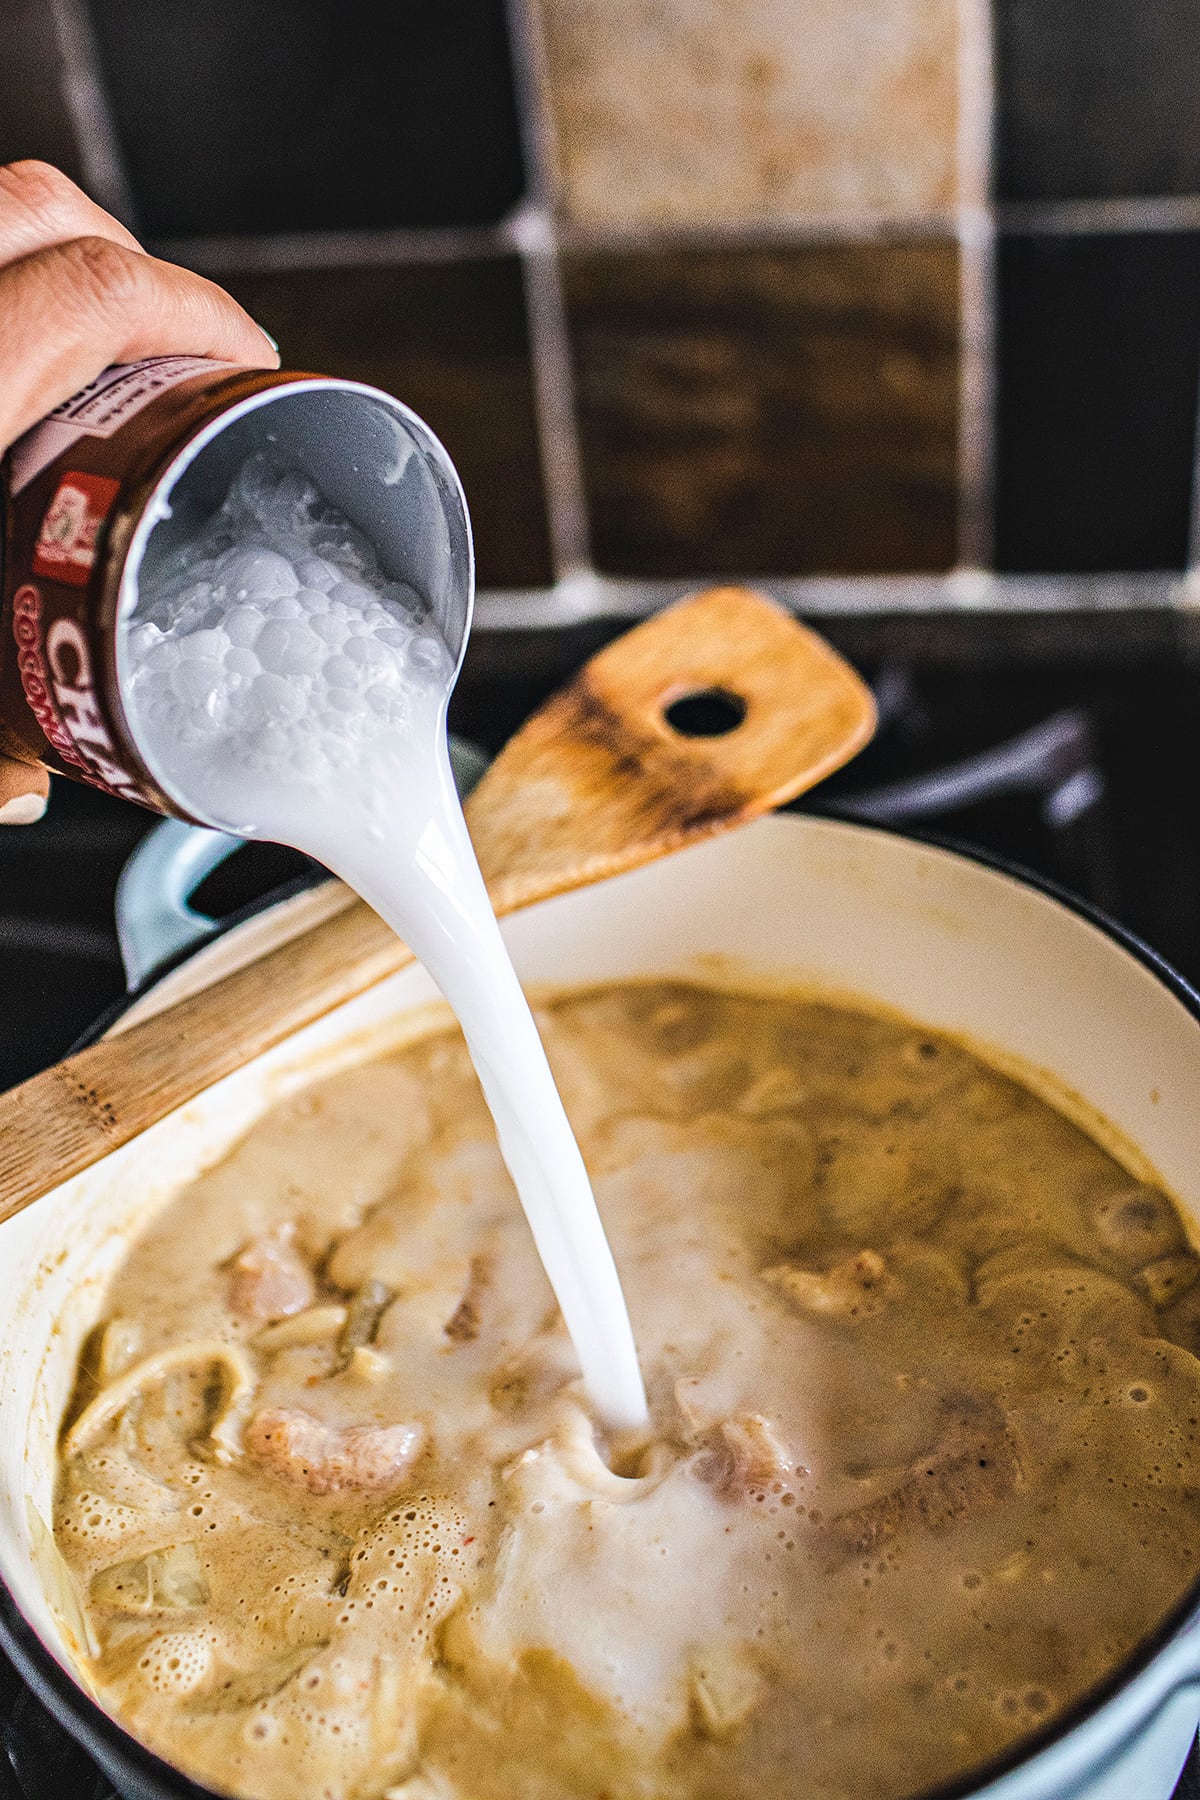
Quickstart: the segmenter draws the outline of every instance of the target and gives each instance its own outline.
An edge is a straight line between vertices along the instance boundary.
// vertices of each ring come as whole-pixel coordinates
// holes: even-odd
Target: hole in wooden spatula
[[[747,705],[742,698],[726,690],[713,687],[682,695],[665,708],[664,717],[674,731],[685,737],[715,737],[725,735],[736,729],[746,717]]]

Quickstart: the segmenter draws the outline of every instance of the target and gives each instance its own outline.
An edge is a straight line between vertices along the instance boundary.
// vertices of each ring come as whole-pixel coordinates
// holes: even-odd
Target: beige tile
[[[954,0],[671,0],[527,0],[540,8],[547,47],[561,202],[565,215],[582,225],[609,226],[925,214],[955,203],[958,108],[958,32]]]

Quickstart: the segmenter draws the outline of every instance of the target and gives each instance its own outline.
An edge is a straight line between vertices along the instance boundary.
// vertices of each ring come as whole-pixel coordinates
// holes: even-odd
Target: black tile
[[[999,305],[996,559],[1002,570],[1082,571],[1180,568],[1186,563],[1200,355],[1200,234],[1002,238],[999,253]]]
[[[998,194],[1008,199],[1200,193],[1200,0],[995,0]]]
[[[92,9],[101,59],[142,229],[152,236],[484,223],[504,215],[523,189],[520,145],[502,0],[441,0],[425,7],[379,0],[279,0],[260,6],[237,0],[95,0]]]
[[[65,1054],[78,1036],[123,992],[124,984],[113,920],[113,892],[121,867],[153,819],[148,812],[62,778],[53,781],[48,815],[38,824],[6,831],[0,841],[0,1006],[5,1028],[0,1035],[0,1090]]]
[[[30,157],[52,162],[78,181],[82,176],[74,129],[64,101],[63,74],[48,0],[4,0],[0,35],[0,164]]]
[[[914,244],[814,244],[785,248],[568,253],[564,263],[585,472],[597,564],[608,573],[658,576],[906,572],[946,569],[955,558],[959,348],[958,252],[951,242]]]
[[[445,444],[462,477],[474,526],[479,585],[490,587],[541,586],[552,579],[521,268],[515,258],[397,267],[364,267],[222,277],[227,287],[278,340],[286,367],[361,379],[397,396],[427,420]]]

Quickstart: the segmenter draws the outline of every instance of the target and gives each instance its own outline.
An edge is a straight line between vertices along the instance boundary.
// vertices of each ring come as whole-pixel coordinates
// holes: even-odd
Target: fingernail
[[[262,325],[255,321],[260,331],[269,344],[276,355],[280,355],[279,345],[276,339]]]
[[[36,823],[45,815],[47,808],[47,797],[39,793],[28,793],[15,796],[0,807],[0,825],[26,825]]]

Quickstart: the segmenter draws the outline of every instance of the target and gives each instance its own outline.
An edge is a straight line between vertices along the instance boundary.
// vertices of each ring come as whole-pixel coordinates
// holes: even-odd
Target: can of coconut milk
[[[156,780],[122,706],[122,623],[135,605],[141,559],[152,531],[177,532],[219,502],[223,484],[243,459],[266,447],[300,471],[370,539],[390,576],[410,583],[424,598],[452,649],[464,640],[474,591],[470,524],[454,465],[430,428],[392,396],[363,384],[301,373],[254,370],[178,355],[109,368],[16,442],[2,464],[3,550],[0,566],[0,748],[9,756],[85,782],[168,815],[189,818]]]

